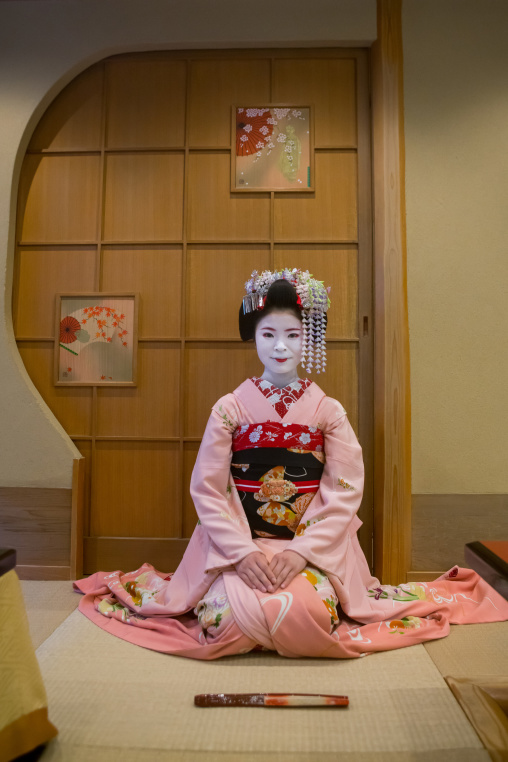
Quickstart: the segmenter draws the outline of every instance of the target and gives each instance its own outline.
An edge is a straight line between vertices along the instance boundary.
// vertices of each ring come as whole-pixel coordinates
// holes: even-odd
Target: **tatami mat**
[[[332,759],[339,751],[341,760],[367,762],[375,760],[420,760],[427,759],[465,762],[490,759],[423,646],[377,654],[354,660],[289,660],[273,654],[256,653],[209,662],[198,662],[145,650],[107,634],[75,610],[39,648],[37,653],[48,693],[50,716],[61,734],[44,752],[42,762],[94,760],[98,762],[158,762],[164,760],[191,762],[198,758],[211,762],[257,762],[275,753],[279,762]],[[193,707],[193,696],[198,692],[347,692],[351,702],[348,710],[227,708],[201,709]]]
[[[452,625],[449,636],[443,639],[426,643],[425,648],[441,673],[446,676],[465,677],[472,679],[491,675],[498,676],[505,675],[508,683],[508,621],[484,624],[473,624],[464,626]]]
[[[22,590],[29,622],[30,632],[35,649],[56,629],[79,604],[80,595],[74,592],[70,581],[31,581],[21,581]]]

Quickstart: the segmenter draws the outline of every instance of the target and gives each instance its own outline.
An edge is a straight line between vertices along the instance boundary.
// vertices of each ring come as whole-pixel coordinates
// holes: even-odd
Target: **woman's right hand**
[[[251,552],[235,565],[236,570],[239,576],[250,588],[259,590],[262,592],[274,592],[274,586],[276,578],[270,567],[268,560],[262,552]]]

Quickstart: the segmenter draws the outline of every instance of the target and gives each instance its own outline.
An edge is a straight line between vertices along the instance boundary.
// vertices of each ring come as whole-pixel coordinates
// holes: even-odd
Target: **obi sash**
[[[324,465],[323,434],[318,428],[294,424],[286,424],[269,421],[259,424],[255,423],[239,427],[233,435],[231,472],[251,530],[252,538],[263,537],[290,539],[297,533],[302,518],[319,486]]]

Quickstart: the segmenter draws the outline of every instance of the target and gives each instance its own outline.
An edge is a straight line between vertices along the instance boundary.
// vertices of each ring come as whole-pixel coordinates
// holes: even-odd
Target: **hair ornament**
[[[243,299],[243,312],[246,314],[263,308],[267,292],[271,285],[277,280],[284,279],[290,282],[295,288],[297,295],[297,303],[301,310],[303,334],[301,363],[307,373],[315,369],[318,374],[326,370],[326,347],[325,343],[326,313],[330,306],[329,292],[331,287],[325,288],[324,283],[313,278],[309,271],[303,271],[296,268],[290,269],[286,268],[279,271],[264,271],[260,274],[255,270],[245,285],[246,294]]]

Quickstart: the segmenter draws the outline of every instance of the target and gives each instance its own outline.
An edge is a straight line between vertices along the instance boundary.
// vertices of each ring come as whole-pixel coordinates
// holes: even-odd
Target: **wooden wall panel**
[[[270,268],[270,251],[268,246],[250,245],[240,246],[189,246],[187,251],[188,267],[186,306],[186,335],[195,338],[239,338],[238,315],[245,282],[255,268],[260,272]]]
[[[108,154],[106,164],[105,209],[104,216],[104,241],[139,241],[180,240],[182,235],[183,186],[184,154],[145,153],[141,154],[127,154]]]
[[[427,571],[408,571],[406,575],[406,582],[428,582],[436,580],[440,576],[447,570],[442,569],[441,570]]]
[[[182,251],[181,246],[152,247],[144,246],[132,247],[110,246],[102,249],[101,289],[105,291],[136,292],[140,293],[139,318],[139,338],[179,338],[181,330]]]
[[[19,351],[28,373],[35,386],[50,409],[63,427],[71,436],[80,435],[89,435],[91,431],[92,409],[92,389],[84,387],[55,387],[54,382],[54,342],[22,342],[19,346]]]
[[[185,376],[187,380],[187,391],[184,415],[184,436],[202,437],[212,406],[221,396],[234,389],[247,378],[262,373],[262,367],[257,356],[253,343],[225,344],[196,343],[187,346],[185,352]],[[202,384],[205,377],[207,384]]]
[[[28,523],[14,532],[7,529],[2,531],[2,542],[8,547],[15,547],[19,563],[23,566],[45,566],[69,567],[70,551],[70,521],[61,521],[60,511],[53,511],[45,509],[44,524],[34,522]],[[7,511],[2,518],[2,523],[9,521],[10,516]]]
[[[320,240],[357,241],[357,168],[356,155],[352,153],[336,153],[318,152],[315,158],[315,193],[296,194],[282,193],[276,195],[274,203],[274,234],[276,240],[316,241]]]
[[[111,388],[98,388],[97,393],[97,432],[98,436],[139,437],[179,437],[179,426],[180,346],[156,342],[140,343],[138,350],[137,387]]]
[[[326,373],[312,377],[328,396],[339,400],[347,412],[350,423],[358,436],[359,432],[358,425],[358,409],[359,405],[358,394],[358,351],[355,344],[333,344],[327,343],[327,364]]]
[[[30,149],[59,150],[101,150],[101,131],[103,88],[103,71],[104,65],[101,63],[86,70],[71,82],[55,99],[45,113],[34,132],[30,142]]]
[[[231,133],[231,105],[244,105],[261,106],[270,101],[270,62],[261,54],[259,59],[249,60],[233,59],[217,60],[210,59],[191,61],[190,66],[188,120],[188,135],[189,145],[193,147],[229,146]]]
[[[326,335],[328,339],[343,338],[358,338],[358,252],[356,248],[350,247],[338,247],[303,244],[283,246],[279,244],[275,248],[274,256],[276,269],[281,269],[285,267],[297,267],[303,270],[309,270],[316,279],[321,280],[330,288],[331,306],[327,315],[328,319]]]
[[[112,60],[107,65],[107,129],[106,144],[108,148],[129,147],[168,147],[183,146],[185,133],[185,97],[186,69],[185,61],[165,59],[155,59],[141,60],[133,58]]]
[[[85,457],[84,533],[85,573],[101,568],[131,568],[146,560],[169,570],[174,568],[196,523],[196,514],[188,491],[190,475],[211,405],[248,377],[263,373],[254,346],[240,343],[237,320],[244,284],[253,270],[300,266],[332,286],[327,374],[312,376],[327,393],[341,399],[357,432],[360,410],[365,431],[371,371],[359,333],[359,303],[364,316],[371,302],[370,210],[368,191],[370,184],[367,57],[362,51],[259,51],[161,52],[116,56],[87,71],[58,96],[37,129],[23,167],[20,194],[14,313],[21,354],[37,387]],[[52,373],[54,296],[56,291],[138,292],[140,296],[137,388],[54,387]],[[231,105],[262,105],[279,101],[315,105],[316,190],[308,193],[231,193]],[[372,521],[364,523],[362,543],[370,556]],[[371,510],[371,493],[367,488],[364,512]],[[358,236],[358,202],[363,215]],[[357,200],[357,172],[362,180]]]
[[[13,488],[1,487],[0,492],[0,542],[3,547],[11,547],[16,549],[17,561],[20,565],[69,567],[70,552],[71,489],[29,488],[25,487]]]
[[[288,58],[273,61],[273,83],[272,102],[299,105],[314,105],[315,135],[315,147],[355,147],[357,143],[356,102],[356,59],[315,59]]]
[[[94,291],[96,249],[91,247],[61,247],[54,249],[46,249],[39,247],[20,248],[17,261],[17,278],[19,285],[15,295],[13,314],[15,332],[17,337],[40,338],[49,338],[54,336],[55,318],[55,293]]]
[[[90,574],[97,570],[110,569],[132,570],[138,568],[149,559],[151,564],[157,569],[164,572],[170,572],[175,571],[183,556],[188,541],[183,539],[106,537],[85,537],[84,544],[84,566],[85,574]]]
[[[197,513],[189,491],[191,475],[193,470],[199,447],[199,443],[195,442],[186,442],[184,446],[183,455],[183,486],[182,490],[183,498],[183,537],[190,537],[196,526],[198,519]]]
[[[30,154],[26,156],[20,182],[21,240],[25,242],[85,242],[97,240],[98,205],[100,182],[100,157],[93,155],[82,155],[43,156]]]
[[[100,537],[180,537],[180,501],[179,490],[174,486],[179,483],[180,469],[179,443],[112,441],[97,441],[96,446],[94,482],[92,492],[90,534]]]
[[[270,236],[270,195],[265,193],[245,194],[230,194],[230,153],[210,153],[198,152],[189,155],[188,181],[188,229],[187,233],[189,241],[240,240],[246,241],[259,239],[268,240]]]
[[[20,580],[58,581],[71,580],[71,567],[67,565],[63,566],[35,565],[22,565],[16,564],[16,573]]]

